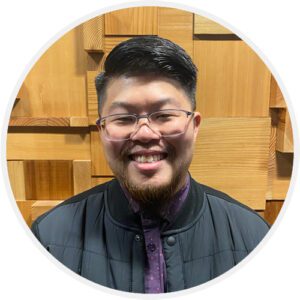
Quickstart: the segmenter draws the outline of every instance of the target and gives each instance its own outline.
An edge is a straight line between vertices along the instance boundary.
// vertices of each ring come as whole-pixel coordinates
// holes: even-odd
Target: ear
[[[198,133],[199,128],[200,126],[201,120],[202,118],[200,113],[198,112],[194,112],[193,120],[194,132],[194,141],[196,140]]]

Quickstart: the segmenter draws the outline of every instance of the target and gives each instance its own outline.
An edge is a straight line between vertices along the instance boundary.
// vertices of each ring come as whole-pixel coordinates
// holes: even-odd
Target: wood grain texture
[[[74,187],[73,194],[75,195],[91,188],[92,187],[91,182],[91,161],[89,160],[74,160],[73,163],[73,179]]]
[[[13,113],[14,116],[40,117],[58,117],[87,116],[86,105],[86,97],[85,76],[87,60],[87,54],[83,48],[83,39],[82,28],[79,26],[67,33],[50,47],[35,64],[25,79],[23,87],[26,98],[20,100],[20,106],[26,100],[26,104],[23,112],[18,107],[18,114]]]
[[[7,160],[61,160],[90,159],[90,134],[85,131],[80,131],[62,132],[10,132],[7,136]]]
[[[70,117],[70,127],[88,127],[89,125],[89,118],[87,117],[77,117],[73,116],[75,117]]]
[[[276,80],[272,74],[271,78],[270,91],[270,107],[273,108],[286,108],[286,104],[282,93],[280,89]]]
[[[42,160],[38,161],[29,160],[24,162],[24,166],[26,187],[26,199],[31,200],[65,200],[73,195],[73,186],[72,165],[72,161],[46,161]]]
[[[37,200],[39,201],[35,201],[31,208],[31,212],[32,222],[41,215],[45,213],[56,206],[63,202],[64,201],[56,201],[50,200],[52,201],[41,200],[43,201]]]
[[[25,188],[25,182],[24,167],[24,163],[23,161],[19,161],[15,160],[17,161],[7,161],[7,165],[9,178],[12,191],[16,200],[24,200],[26,199]]]
[[[285,153],[292,153],[293,151],[293,134],[291,122],[288,110],[283,108],[278,110],[278,123],[276,133],[276,150]]]
[[[113,174],[106,160],[100,138],[98,130],[92,130],[91,133],[91,142],[92,172],[92,176],[113,176]]]
[[[280,212],[282,207],[284,203],[284,201],[280,200],[274,200],[270,201],[267,201],[266,204],[266,208],[264,212],[264,217],[267,222],[272,225],[273,225],[276,220],[277,217]]]
[[[92,185],[93,187],[107,182],[113,179],[115,177],[109,176],[111,177],[94,177],[93,175],[92,180]]]
[[[204,117],[267,117],[269,113],[270,81],[270,72],[265,65],[249,46],[242,41],[197,41],[194,41],[194,59],[199,71],[197,83],[197,109],[201,112]]]
[[[98,117],[98,103],[97,94],[95,86],[95,79],[99,72],[95,71],[90,71],[88,72],[87,73],[87,88],[88,116],[89,120],[88,121],[90,125],[95,125],[95,123]]]
[[[24,220],[28,226],[31,226],[32,222],[32,205],[37,201],[25,200],[17,200],[16,203]]]
[[[192,175],[196,180],[226,193],[254,209],[260,210],[264,210],[265,206],[265,194],[267,187],[268,163],[268,159],[270,132],[270,118],[209,118],[203,120],[195,148],[193,160],[190,169]]]
[[[104,51],[104,16],[102,15],[94,18],[82,24],[83,28],[83,33],[84,49],[89,52],[100,52]]]
[[[123,37],[125,36],[120,37],[116,36],[111,36],[113,37],[105,37],[105,52],[107,56],[112,50],[112,49],[120,43],[127,40],[131,38],[132,37]]]
[[[157,35],[157,7],[135,7],[133,8],[129,8],[118,10],[105,14],[105,34],[108,35]]]
[[[232,34],[232,32],[228,29],[219,24],[220,23],[215,22],[212,20],[202,16],[194,14],[194,34]]]
[[[41,118],[35,117],[11,117],[9,121],[9,126],[23,126],[32,127],[36,126],[43,127],[47,126],[60,127],[66,127],[70,126],[70,118],[66,117],[49,118],[45,117]]]
[[[193,13],[185,11],[172,8],[158,7],[158,34],[159,36],[170,40],[176,43],[184,49],[185,49],[190,56],[193,57]]]

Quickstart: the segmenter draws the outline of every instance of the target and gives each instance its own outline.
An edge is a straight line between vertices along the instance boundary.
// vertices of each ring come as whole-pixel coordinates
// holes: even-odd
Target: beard
[[[171,145],[166,148],[168,155],[167,159],[173,164],[173,172],[171,178],[167,183],[159,185],[149,184],[136,184],[135,182],[128,173],[128,150],[122,151],[119,158],[112,164],[110,166],[115,176],[123,187],[128,191],[131,196],[139,205],[142,211],[146,212],[153,217],[162,217],[164,212],[168,205],[172,200],[177,191],[181,188],[185,181],[192,158],[185,160],[180,160],[176,155],[175,150]]]

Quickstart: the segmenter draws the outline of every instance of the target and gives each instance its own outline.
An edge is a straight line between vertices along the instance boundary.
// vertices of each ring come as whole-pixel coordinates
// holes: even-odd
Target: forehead
[[[110,80],[106,89],[105,101],[103,102],[102,113],[105,115],[112,113],[125,112],[136,112],[166,108],[172,108],[191,109],[191,103],[186,93],[180,85],[175,81],[171,79],[163,77],[145,76],[128,77],[122,76]]]

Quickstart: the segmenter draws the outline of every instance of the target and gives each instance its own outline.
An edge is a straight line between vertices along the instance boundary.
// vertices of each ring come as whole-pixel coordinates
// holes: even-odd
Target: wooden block
[[[173,8],[159,7],[158,10],[158,34],[159,36],[170,40],[176,43],[184,49],[185,49],[190,56],[193,57],[193,13]]]
[[[41,127],[49,126],[58,127],[66,127],[70,126],[70,118],[66,117],[54,118],[56,117],[51,118],[43,117],[45,118],[29,117],[11,117],[9,122],[9,126],[23,126],[32,127],[36,126]]]
[[[87,116],[86,103],[86,97],[85,74],[87,66],[87,54],[83,47],[83,40],[82,27],[80,26],[70,31],[51,46],[41,57],[29,72],[23,84],[27,97],[27,106],[29,111],[16,114],[13,116],[44,117],[59,117],[82,116]]]
[[[92,177],[92,185],[93,187],[107,182],[113,179],[115,177]]]
[[[31,216],[32,209],[32,205],[37,201],[25,200],[17,200],[16,202],[22,216],[24,220],[28,226],[31,226],[32,222],[32,214]]]
[[[73,163],[73,175],[74,189],[73,194],[75,195],[80,193],[91,188],[92,187],[91,182],[91,161],[89,160],[74,160]]]
[[[293,151],[293,134],[290,117],[287,109],[279,109],[278,113],[279,121],[278,119],[278,124],[276,132],[276,150],[281,152],[288,153],[292,153]]]
[[[113,174],[106,160],[99,135],[99,132],[96,130],[92,130],[91,133],[91,147],[92,167],[92,176],[113,176]]]
[[[88,130],[80,130],[75,128],[67,132],[54,131],[43,133],[39,132],[9,132],[7,136],[7,159],[10,160],[72,160],[81,159],[86,160],[90,159],[90,136]]]
[[[194,59],[199,71],[197,83],[197,108],[204,117],[267,117],[269,113],[270,81],[270,72],[262,61],[251,48],[242,41],[197,41],[194,41]]]
[[[73,195],[73,182],[72,161],[46,161],[42,160],[38,161],[29,160],[24,162],[25,177],[26,187],[26,199],[32,200],[36,199],[41,200],[45,199],[48,200],[65,200]]]
[[[112,49],[120,43],[127,40],[131,38],[132,37],[116,37],[112,36],[114,37],[105,37],[105,53],[108,55],[112,50]]]
[[[95,79],[98,74],[98,72],[96,71],[91,71],[87,72],[87,89],[88,109],[88,113],[89,121],[88,121],[90,125],[95,125],[95,123],[98,117],[98,103],[97,94],[95,86]]]
[[[215,22],[210,19],[206,18],[202,16],[194,14],[194,34],[232,34],[232,32],[228,29],[224,27],[218,23]]]
[[[118,10],[105,14],[105,35],[157,35],[157,7],[135,7],[133,8],[129,8]]]
[[[75,117],[70,117],[70,126],[73,127],[88,127],[89,125],[89,118],[87,117],[77,117],[73,116]]]
[[[83,24],[83,31],[84,49],[89,52],[100,52],[104,51],[104,16],[102,15],[94,18],[84,23]]]
[[[271,78],[270,89],[270,107],[273,108],[286,108],[286,104],[282,93],[278,85],[276,80],[272,74]]]
[[[195,149],[192,163],[190,169],[191,174],[197,181],[222,191],[226,193],[254,209],[260,210],[264,210],[265,206],[265,195],[267,187],[268,164],[270,129],[270,118],[209,118],[203,120],[201,126]]]
[[[11,188],[13,193],[16,200],[24,200],[26,199],[25,192],[25,187],[24,166],[24,162],[22,161],[7,161],[8,173],[10,181]]]
[[[56,201],[50,200],[52,201],[35,201],[35,202],[32,206],[31,211],[32,221],[33,221],[38,217],[63,202],[64,201]]]
[[[278,215],[279,214],[284,203],[284,201],[280,200],[274,200],[270,201],[267,201],[266,204],[266,208],[264,213],[264,217],[267,222],[271,225],[275,222]]]

